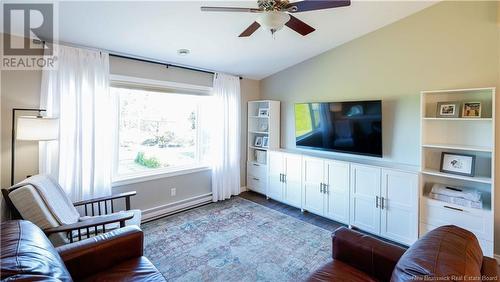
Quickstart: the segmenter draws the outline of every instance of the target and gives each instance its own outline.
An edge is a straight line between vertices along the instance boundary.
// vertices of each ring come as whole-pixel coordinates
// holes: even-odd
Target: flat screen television
[[[382,157],[382,103],[379,99],[375,101],[360,101],[313,103],[299,103],[295,104],[295,130],[296,146],[300,148],[305,148],[379,157]]]

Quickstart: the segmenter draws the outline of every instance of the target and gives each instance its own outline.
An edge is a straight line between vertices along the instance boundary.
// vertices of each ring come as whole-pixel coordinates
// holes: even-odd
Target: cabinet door
[[[417,239],[418,233],[418,175],[414,173],[410,173],[383,169],[382,172],[382,193],[381,193],[383,204],[381,202],[381,235],[398,242],[410,245]]]
[[[327,198],[325,209],[326,216],[337,221],[348,224],[349,220],[349,198],[350,168],[349,163],[336,161],[325,161],[325,184],[327,184],[326,191]]]
[[[301,194],[301,185],[302,173],[301,169],[302,165],[302,160],[301,155],[285,154],[284,159],[285,170],[284,193],[285,202],[289,204],[300,208],[302,195]]]
[[[325,194],[320,191],[321,184],[324,180],[324,163],[323,159],[303,157],[303,209],[307,210],[313,213],[320,215],[324,215],[324,196]]]
[[[269,178],[266,195],[269,197],[282,202],[283,196],[283,190],[282,192],[283,186],[281,180],[281,176],[284,172],[284,166],[283,153],[271,151],[268,151],[269,157],[269,161],[268,165],[269,169]]]
[[[381,169],[375,167],[360,165],[351,164],[351,177],[350,216],[350,224],[361,229],[378,235],[380,231],[380,210],[377,206],[376,198],[380,195],[381,181]]]

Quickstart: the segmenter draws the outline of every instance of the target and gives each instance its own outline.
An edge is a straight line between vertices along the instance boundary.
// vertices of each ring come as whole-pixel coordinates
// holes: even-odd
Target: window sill
[[[153,180],[166,178],[183,175],[195,173],[210,170],[211,168],[205,165],[200,165],[198,166],[180,167],[173,169],[164,169],[156,171],[124,176],[118,177],[112,180],[112,187],[117,187],[131,184],[144,182]]]

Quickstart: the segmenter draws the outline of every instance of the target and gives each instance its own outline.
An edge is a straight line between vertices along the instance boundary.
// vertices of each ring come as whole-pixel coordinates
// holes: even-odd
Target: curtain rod
[[[110,50],[100,49],[83,45],[74,44],[72,43],[59,41],[56,44],[79,48],[83,48],[97,51],[102,52],[107,52],[110,56],[114,56],[114,57],[127,59],[139,61],[149,63],[161,65],[168,67],[166,68],[173,67],[193,71],[205,73],[214,75],[217,72],[197,68],[179,65],[163,62],[162,61],[131,56],[123,54],[119,54]],[[41,41],[33,39],[33,43],[40,43],[45,44],[47,43],[46,39]],[[244,77],[238,76],[240,80]]]

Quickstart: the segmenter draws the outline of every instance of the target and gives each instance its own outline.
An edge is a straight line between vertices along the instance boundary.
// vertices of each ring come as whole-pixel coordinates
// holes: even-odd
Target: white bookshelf
[[[248,101],[247,136],[247,188],[266,195],[267,183],[267,167],[268,153],[269,149],[276,149],[280,147],[280,102],[269,100]],[[266,147],[255,145],[256,138],[264,138],[268,138],[268,146]],[[267,109],[268,115],[259,115],[260,109]],[[261,160],[256,159],[259,152],[263,156]]]
[[[479,241],[485,255],[493,256],[493,244],[494,238],[493,229],[495,181],[494,177],[495,149],[495,88],[474,88],[468,89],[421,91],[421,173],[422,177],[420,195],[420,236],[441,225],[454,224],[469,230],[475,234]],[[483,209],[468,208],[432,199],[428,196],[434,182],[456,187],[468,187],[476,189],[482,193]],[[447,173],[441,171],[441,154],[444,152],[472,155],[476,157],[474,176],[466,176]],[[460,117],[448,117],[442,118],[437,115],[437,102],[460,102]],[[476,118],[462,117],[462,106],[464,102],[481,102],[481,116]]]

